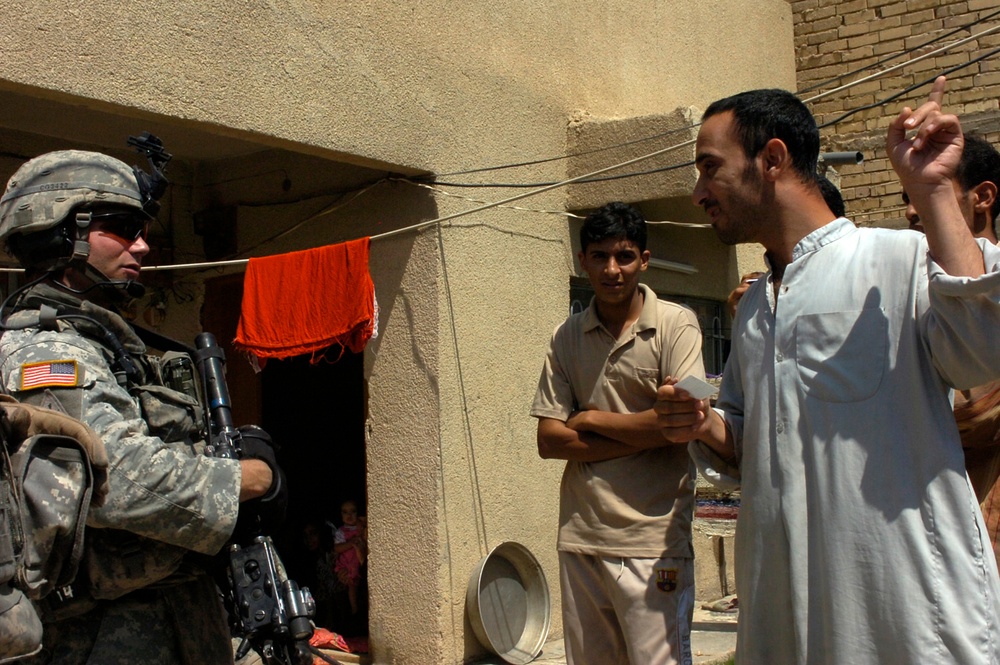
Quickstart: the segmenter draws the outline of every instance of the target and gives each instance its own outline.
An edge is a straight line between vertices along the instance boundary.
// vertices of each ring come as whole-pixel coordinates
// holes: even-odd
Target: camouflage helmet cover
[[[6,190],[0,199],[0,242],[5,242],[14,234],[30,234],[57,226],[76,208],[82,205],[97,203],[119,204],[143,210],[142,197],[134,170],[120,160],[100,153],[76,150],[64,150],[43,154],[24,163],[10,178]]]

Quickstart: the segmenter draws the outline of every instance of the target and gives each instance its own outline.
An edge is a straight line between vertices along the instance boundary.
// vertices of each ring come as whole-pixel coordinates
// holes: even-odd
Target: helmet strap
[[[88,240],[91,221],[91,212],[87,211],[77,211],[75,215],[75,227],[76,231],[71,262],[86,263],[90,253],[90,245]]]
[[[92,219],[92,213],[88,211],[76,211],[75,216],[75,236],[72,255],[66,268],[74,270],[80,275],[90,281],[91,285],[81,291],[69,289],[73,292],[82,295],[93,288],[97,288],[108,296],[114,302],[121,302],[126,296],[130,298],[138,298],[143,296],[146,288],[136,281],[111,281],[103,273],[88,262],[91,248],[88,238]]]

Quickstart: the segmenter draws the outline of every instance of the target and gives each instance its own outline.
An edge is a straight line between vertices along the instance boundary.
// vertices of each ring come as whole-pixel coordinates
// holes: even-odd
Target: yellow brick
[[[905,49],[903,40],[898,40],[882,41],[878,40],[878,35],[874,32],[877,42],[873,47],[876,55],[885,55],[891,53],[897,53]]]
[[[848,39],[834,39],[830,41],[823,41],[818,43],[817,46],[820,52],[828,52],[841,51],[848,48]]]
[[[870,66],[875,62],[873,46],[863,46],[853,47],[847,52],[843,54],[843,61],[850,64],[851,68],[865,67]]]
[[[856,24],[852,25],[843,25],[836,30],[839,37],[852,37],[867,33],[869,30],[869,26],[865,24]]]
[[[886,41],[899,38],[904,38],[911,35],[912,31],[912,26],[899,26],[901,27],[891,28],[883,30],[879,30],[879,41]]]
[[[949,30],[960,27],[963,27],[973,21],[974,17],[967,14],[962,14],[960,15],[956,15],[945,17],[942,24],[944,28]]]
[[[806,39],[806,44],[818,44],[829,41],[832,41],[840,38],[838,30],[829,30],[810,34]]]
[[[867,8],[867,3],[863,0],[854,0],[847,2],[839,2],[837,8],[840,14],[846,14],[863,9]]]
[[[876,44],[879,40],[879,35],[875,32],[869,32],[857,36],[848,38],[848,47],[853,50],[862,46],[867,46]]]
[[[941,0],[906,0],[906,4],[910,12],[915,12],[927,9],[934,9],[942,4]]]
[[[937,17],[943,17],[957,15],[968,15],[968,6],[967,2],[957,2],[936,7],[934,11]]]
[[[835,6],[823,6],[803,11],[799,20],[806,22],[810,22],[844,13],[843,9]]]
[[[1000,71],[994,71],[990,72],[979,74],[974,77],[974,86],[982,88],[989,86],[993,86],[1000,85]]]
[[[904,14],[901,18],[902,24],[907,25],[920,24],[920,28],[921,32],[942,28],[943,24],[942,20],[936,20],[934,9],[926,9],[921,11]]]
[[[878,15],[881,17],[897,16],[906,12],[907,10],[906,2],[896,2],[894,3],[884,5],[878,8]]]
[[[868,24],[876,20],[877,16],[875,11],[870,9],[863,9],[863,10],[851,12],[841,12],[842,22],[846,25],[850,24],[863,23]]]

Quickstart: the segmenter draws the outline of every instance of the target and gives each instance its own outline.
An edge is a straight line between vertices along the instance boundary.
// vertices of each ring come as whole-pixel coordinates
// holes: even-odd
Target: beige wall
[[[167,229],[178,254],[197,255],[201,240],[191,231],[191,216],[210,206],[236,206],[240,247],[260,256],[373,234],[371,269],[381,305],[381,334],[365,352],[369,396],[367,434],[372,646],[376,663],[459,663],[483,652],[468,627],[464,604],[468,576],[485,552],[506,539],[523,543],[540,559],[553,593],[553,635],[561,632],[555,541],[560,463],[538,459],[528,410],[549,336],[568,311],[568,278],[575,273],[571,224],[554,214],[497,209],[380,239],[381,234],[477,205],[395,181],[380,182],[364,193],[344,195],[387,174],[450,171],[551,157],[567,152],[569,124],[676,114],[745,88],[794,85],[791,13],[785,0],[634,0],[628,3],[522,2],[232,2],[154,1],[124,13],[121,3],[106,0],[60,6],[18,2],[0,19],[0,99],[11,99],[10,116],[0,119],[0,139],[16,153],[71,145],[118,147],[124,133],[152,126],[177,153]],[[680,291],[723,299],[737,271],[732,254],[708,236],[673,230],[661,239],[663,258],[704,263],[703,279],[670,276]],[[565,178],[570,169],[564,159],[519,169],[440,178],[470,182],[546,182]],[[704,222],[699,212],[651,184],[649,190],[604,190],[666,214]],[[520,202],[524,207],[560,211],[569,207],[566,190],[560,189]],[[193,329],[197,303],[171,309],[165,329],[186,333]],[[521,189],[451,189],[460,195],[491,202]],[[339,204],[276,241],[265,239]]]

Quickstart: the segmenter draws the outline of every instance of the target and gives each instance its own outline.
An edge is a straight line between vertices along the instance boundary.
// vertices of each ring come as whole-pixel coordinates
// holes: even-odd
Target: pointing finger
[[[946,77],[942,75],[936,78],[932,87],[932,89],[929,95],[929,101],[933,102],[941,106],[943,102],[943,98],[946,85]]]

